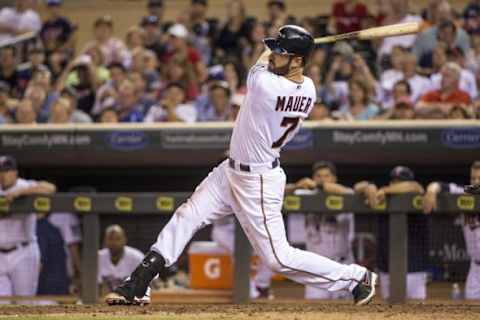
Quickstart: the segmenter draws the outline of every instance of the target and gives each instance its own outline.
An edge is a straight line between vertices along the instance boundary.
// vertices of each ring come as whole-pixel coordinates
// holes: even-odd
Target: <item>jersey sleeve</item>
[[[267,77],[270,72],[268,70],[268,65],[266,64],[262,64],[258,63],[251,67],[248,74],[247,79],[247,89],[250,90],[254,89],[257,85],[260,82]]]

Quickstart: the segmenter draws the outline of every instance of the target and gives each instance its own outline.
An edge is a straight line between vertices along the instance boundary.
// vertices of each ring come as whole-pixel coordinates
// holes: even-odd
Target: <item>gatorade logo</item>
[[[219,279],[221,275],[220,260],[221,259],[215,258],[211,258],[207,259],[204,265],[204,273],[207,278],[212,280],[217,279]]]
[[[170,197],[159,197],[156,202],[157,209],[160,211],[171,212],[173,211],[174,207],[174,198]]]
[[[342,210],[344,206],[344,204],[343,197],[339,196],[328,196],[326,199],[325,204],[328,209],[333,210]]]
[[[35,211],[40,212],[49,212],[51,207],[50,204],[50,198],[42,197],[36,197],[33,204]]]
[[[74,208],[79,212],[90,212],[92,207],[91,200],[91,199],[87,197],[79,196],[74,199]]]
[[[118,211],[125,212],[131,212],[133,209],[133,200],[131,199],[133,198],[121,196],[123,197],[118,197],[115,201],[115,206]]]
[[[417,210],[422,210],[423,202],[423,197],[421,196],[415,196],[412,201],[412,203],[413,207]]]
[[[297,196],[286,196],[284,200],[284,208],[285,210],[296,211],[300,210],[301,206],[301,198]]]
[[[472,196],[459,196],[457,199],[457,206],[462,210],[474,210],[475,206],[475,198]]]

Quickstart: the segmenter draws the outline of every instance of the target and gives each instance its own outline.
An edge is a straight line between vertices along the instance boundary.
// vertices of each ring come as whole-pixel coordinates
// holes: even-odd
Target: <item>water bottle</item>
[[[462,293],[460,287],[461,286],[457,283],[453,283],[452,288],[451,295],[451,299],[454,300],[461,300],[462,298]]]

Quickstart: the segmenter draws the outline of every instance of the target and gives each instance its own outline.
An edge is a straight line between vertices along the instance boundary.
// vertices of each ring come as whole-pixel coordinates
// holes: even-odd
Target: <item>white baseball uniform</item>
[[[32,213],[30,214],[15,214],[4,216],[0,216],[0,296],[31,296],[35,295],[37,291],[40,268],[40,252],[37,241],[36,234],[36,215]],[[18,178],[15,184],[11,187],[0,191],[0,195],[33,186],[38,182]]]
[[[354,239],[354,217],[353,213],[343,213],[336,215],[330,215],[308,214],[305,220],[305,238],[306,250],[316,253],[338,262],[343,263],[354,263],[354,258],[352,248],[352,243]],[[327,290],[308,285],[305,288],[305,299],[344,299],[352,297],[346,291],[341,291],[331,292]],[[302,189],[294,191],[296,195],[308,195],[317,194],[318,190],[305,190]],[[351,190],[352,194],[355,191]]]
[[[212,234],[211,233],[212,240],[227,250],[231,253],[234,253],[235,237],[235,220],[233,216],[228,216],[219,220],[218,220],[213,223]],[[274,274],[268,266],[264,263],[262,259],[258,259],[257,268],[255,276],[250,285],[250,298],[256,298],[260,295],[256,287],[263,288],[268,288],[271,284],[271,279]]]
[[[333,291],[348,289],[352,291],[365,276],[366,268],[356,265],[344,265],[316,254],[294,248],[287,241],[281,209],[283,203],[286,175],[278,164],[281,149],[298,131],[301,124],[311,111],[317,93],[311,78],[305,77],[303,83],[297,83],[269,72],[267,65],[257,64],[251,68],[247,80],[247,92],[245,100],[236,120],[230,144],[230,157],[215,168],[196,189],[190,199],[179,207],[169,222],[160,233],[152,249],[162,255],[168,266],[172,265],[178,258],[196,231],[206,225],[234,212],[253,248],[272,270],[282,273],[294,281]]]
[[[463,231],[467,252],[471,259],[470,266],[465,286],[465,299],[476,300],[480,299],[480,214],[469,214],[467,215],[463,215]],[[464,193],[464,188],[453,183],[449,183],[449,192],[453,194],[460,194]]]

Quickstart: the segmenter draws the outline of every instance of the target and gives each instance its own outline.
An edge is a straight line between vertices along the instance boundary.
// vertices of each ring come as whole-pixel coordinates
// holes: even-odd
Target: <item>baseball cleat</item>
[[[127,300],[125,297],[115,292],[114,292],[107,294],[105,298],[105,302],[109,305],[132,305],[132,301]]]
[[[369,304],[376,294],[376,285],[378,277],[376,273],[367,270],[365,275],[363,281],[356,286],[352,292],[354,299],[354,303],[359,306]]]

